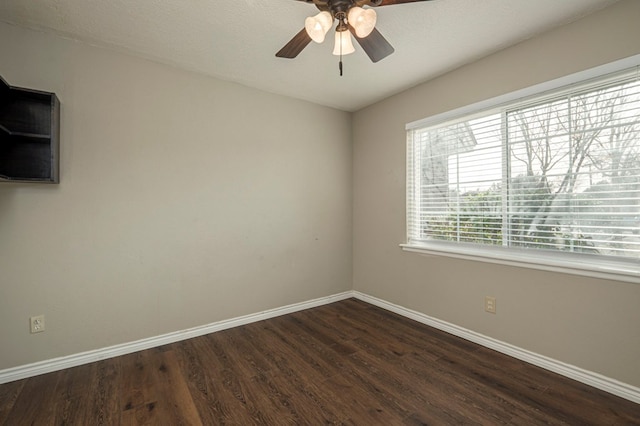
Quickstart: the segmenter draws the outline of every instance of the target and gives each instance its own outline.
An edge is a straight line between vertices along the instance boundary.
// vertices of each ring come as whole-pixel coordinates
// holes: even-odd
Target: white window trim
[[[417,253],[430,256],[441,256],[474,261],[570,274],[640,284],[640,274],[637,263],[598,259],[598,263],[590,262],[589,256],[581,256],[569,253],[539,252],[531,252],[535,249],[526,249],[506,248],[491,246],[471,247],[458,243],[438,242],[418,245],[412,244],[400,244],[404,251]]]
[[[627,282],[640,284],[640,264],[636,261],[617,260],[598,257],[597,262],[590,256],[568,253],[547,252],[528,249],[507,248],[492,246],[480,246],[471,244],[453,243],[441,241],[410,243],[399,244],[403,250],[430,256],[439,256],[547,271]],[[406,124],[407,131],[440,123],[467,115],[471,115],[487,109],[498,108],[509,103],[573,85],[638,66],[640,62],[640,55],[635,55],[627,58],[513,92]]]

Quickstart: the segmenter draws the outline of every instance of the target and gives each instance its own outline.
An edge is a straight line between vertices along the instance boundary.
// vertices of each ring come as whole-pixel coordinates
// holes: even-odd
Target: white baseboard
[[[376,306],[451,334],[529,363],[596,388],[618,396],[636,403],[640,403],[640,388],[636,387],[602,375],[526,350],[467,329],[391,303],[378,298],[354,291],[353,297]]]
[[[118,356],[124,355],[204,335],[247,324],[291,313],[335,302],[353,297],[353,291],[348,291],[342,293],[286,306],[257,313],[234,318],[175,332],[95,350],[80,353],[12,368],[0,370],[0,384],[35,376]]]
[[[356,291],[348,291],[342,293],[235,318],[132,342],[16,367],[0,371],[0,384],[35,376],[156,347],[263,320],[347,299],[353,297],[392,312],[513,357],[634,402],[640,404],[640,388],[635,387],[590,371],[546,357],[430,316]]]

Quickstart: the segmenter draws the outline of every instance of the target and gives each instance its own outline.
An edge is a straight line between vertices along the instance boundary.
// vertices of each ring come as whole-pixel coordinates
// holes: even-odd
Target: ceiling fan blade
[[[353,27],[349,26],[349,29],[359,44],[370,58],[373,63],[377,62],[391,54],[395,51],[394,49],[378,30],[374,28],[372,32],[367,37],[361,38],[357,36]]]
[[[370,5],[373,6],[383,6],[400,4],[416,2],[428,1],[432,1],[430,0],[370,0]]]
[[[287,58],[291,59],[296,57],[312,40],[304,27],[300,32],[295,35],[281,50],[276,53],[276,57]]]

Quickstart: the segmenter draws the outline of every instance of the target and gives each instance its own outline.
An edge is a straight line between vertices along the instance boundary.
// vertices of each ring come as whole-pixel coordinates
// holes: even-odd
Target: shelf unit
[[[0,181],[7,182],[32,182],[59,183],[59,136],[60,104],[56,94],[11,86],[0,76]]]

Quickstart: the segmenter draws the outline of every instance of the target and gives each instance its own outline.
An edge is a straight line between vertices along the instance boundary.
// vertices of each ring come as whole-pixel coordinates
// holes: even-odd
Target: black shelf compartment
[[[57,96],[51,93],[9,86],[0,76],[0,181],[9,182],[34,182],[59,183],[59,133],[60,105]]]

